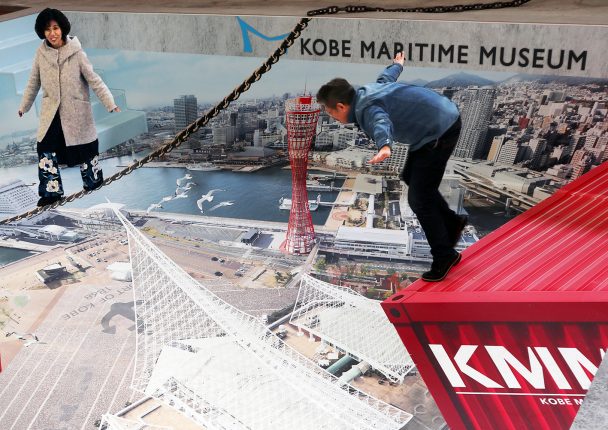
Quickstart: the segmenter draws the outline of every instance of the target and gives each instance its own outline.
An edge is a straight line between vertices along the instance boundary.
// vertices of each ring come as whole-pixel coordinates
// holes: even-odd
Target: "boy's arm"
[[[373,105],[367,108],[364,112],[364,121],[369,128],[373,130],[373,138],[379,150],[380,149],[385,146],[391,147],[393,142],[393,125],[387,112],[379,106]]]
[[[396,82],[404,67],[397,63],[393,63],[385,68],[382,72],[377,79],[377,83],[389,83]]]
[[[404,52],[400,52],[396,54],[392,64],[386,67],[378,77],[377,79],[377,83],[385,83],[396,82],[399,76],[403,70],[404,64]]]

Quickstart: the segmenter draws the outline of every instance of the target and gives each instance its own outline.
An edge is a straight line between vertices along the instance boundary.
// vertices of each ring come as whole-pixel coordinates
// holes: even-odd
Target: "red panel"
[[[452,270],[444,282],[436,283],[417,282],[383,302],[382,306],[399,333],[451,429],[543,430],[568,429],[608,346],[608,163],[604,163],[464,251],[462,262]]]
[[[444,282],[436,283],[416,282],[410,287],[420,291],[565,291],[569,290],[608,291],[608,200],[608,163],[604,163],[559,191],[554,195],[506,224],[464,251],[462,262],[452,270]]]
[[[439,292],[432,293],[418,292],[405,302],[401,300],[410,319],[417,322],[463,321],[546,322],[605,322],[608,317],[608,291],[560,291],[556,292],[542,291],[532,291],[523,293],[519,291],[500,291],[498,292]],[[394,295],[386,301],[394,299]]]
[[[412,354],[421,374],[442,412],[447,411],[453,417],[443,414],[452,430],[462,429],[499,430],[505,429],[522,430],[569,429],[594,373],[601,361],[602,353],[608,346],[608,324],[510,323],[439,323],[397,327],[408,349],[421,350],[422,354]],[[521,370],[507,363],[501,373],[496,363],[506,363],[504,357],[512,355],[514,361],[521,363]],[[591,372],[583,366],[569,364],[564,355],[576,357],[592,368]],[[443,351],[448,364],[440,365],[437,357]],[[460,379],[453,386],[448,378],[448,374]],[[526,371],[530,371],[530,381],[522,376]],[[459,351],[465,358],[456,360]],[[472,355],[466,359],[467,347]],[[456,419],[453,414],[455,408],[459,415]],[[439,351],[433,354],[431,347]],[[495,383],[501,387],[491,388]],[[563,354],[559,348],[566,349]],[[509,375],[513,380],[507,382]],[[553,359],[556,367],[552,368]]]

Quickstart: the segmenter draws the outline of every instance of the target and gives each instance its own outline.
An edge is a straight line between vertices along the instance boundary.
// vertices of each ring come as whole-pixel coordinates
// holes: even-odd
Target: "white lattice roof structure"
[[[99,429],[112,430],[174,430],[173,427],[150,425],[139,421],[127,419],[109,414],[107,414],[102,417],[102,423]]]
[[[400,429],[412,418],[410,414],[370,396],[342,382],[287,345],[270,331],[261,321],[233,307],[210,292],[165,255],[118,212],[116,213],[128,232],[138,332],[133,388],[160,399],[181,411],[208,430],[267,430],[288,428],[295,430],[345,430]]]
[[[300,289],[294,310],[290,319],[290,323],[311,333],[360,361],[366,361],[371,367],[385,375],[390,380],[402,382],[405,376],[415,366],[393,326],[387,318],[378,301],[368,299],[350,288],[341,287],[321,281],[303,273],[300,283]]]

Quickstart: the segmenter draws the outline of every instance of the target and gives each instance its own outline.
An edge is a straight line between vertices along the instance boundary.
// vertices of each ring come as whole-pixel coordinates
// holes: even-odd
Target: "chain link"
[[[489,3],[479,3],[463,5],[441,6],[416,7],[402,8],[388,8],[378,7],[349,5],[344,7],[335,6],[331,6],[324,8],[308,11],[306,15],[312,17],[316,16],[336,14],[340,12],[352,13],[373,12],[382,12],[417,13],[440,13],[461,12],[473,10],[500,9],[503,8],[518,7],[532,0],[512,0],[510,1],[500,1]]]
[[[103,181],[101,186],[105,186],[124,177],[154,159],[159,158],[167,154],[187,140],[190,136],[206,124],[250,88],[252,84],[261,79],[262,75],[271,70],[273,64],[277,63],[280,57],[286,53],[288,48],[300,37],[301,33],[308,25],[310,18],[302,18],[280,45],[269,57],[265,62],[227,96],[204,115],[174,137],[172,141],[122,170],[107,178]],[[49,205],[39,207],[19,215],[9,218],[0,221],[0,225],[16,222],[33,216],[73,201],[93,192],[82,190]]]
[[[192,135],[235,101],[266,73],[272,68],[287,51],[300,36],[302,31],[307,27],[312,18],[302,18],[280,45],[268,58],[265,62],[227,96],[204,115],[174,137],[172,141],[122,170],[107,178],[102,182],[101,186],[105,186],[123,178],[152,160],[164,156],[182,144]],[[514,0],[510,1],[499,1],[491,3],[480,3],[465,5],[440,6],[405,8],[388,8],[350,5],[345,7],[331,6],[325,8],[308,11],[307,16],[311,17],[323,15],[336,14],[340,12],[352,13],[371,12],[436,13],[461,12],[472,10],[496,9],[520,6],[532,0]],[[80,198],[93,192],[82,190],[49,205],[39,207],[19,215],[9,218],[0,221],[0,225],[20,221]]]

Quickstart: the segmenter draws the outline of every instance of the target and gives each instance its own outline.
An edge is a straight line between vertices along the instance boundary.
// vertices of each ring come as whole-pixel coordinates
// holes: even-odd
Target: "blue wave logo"
[[[253,52],[252,46],[251,44],[250,33],[264,40],[269,41],[279,41],[284,39],[290,34],[288,33],[283,34],[276,36],[268,36],[260,32],[239,17],[236,17],[238,23],[241,29],[242,36],[243,40],[243,46],[244,52],[249,53]]]

